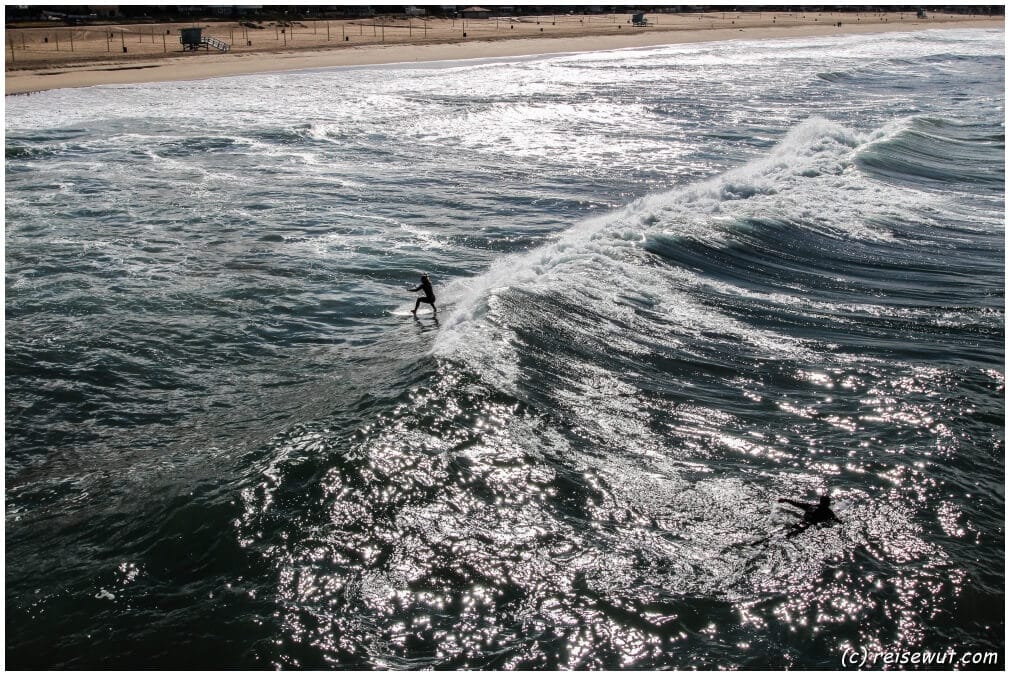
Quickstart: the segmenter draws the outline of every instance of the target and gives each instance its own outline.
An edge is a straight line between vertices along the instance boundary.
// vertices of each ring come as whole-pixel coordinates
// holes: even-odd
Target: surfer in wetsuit
[[[419,305],[423,302],[430,304],[433,310],[433,314],[437,315],[437,309],[435,305],[436,298],[430,281],[426,273],[421,275],[421,281],[420,285],[410,290],[414,292],[423,290],[425,296],[417,299],[415,307],[411,312],[416,315]]]
[[[798,534],[810,526],[823,523],[836,522],[840,523],[841,521],[833,512],[830,508],[830,497],[826,495],[820,497],[819,503],[815,505],[791,500],[784,498],[779,498],[777,502],[786,503],[803,510],[802,520],[792,528],[792,530],[785,537],[792,537]]]

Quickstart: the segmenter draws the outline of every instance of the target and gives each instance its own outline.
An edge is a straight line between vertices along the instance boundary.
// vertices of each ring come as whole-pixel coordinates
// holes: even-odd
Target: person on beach
[[[427,274],[423,273],[420,278],[421,282],[419,286],[410,290],[414,292],[423,290],[426,296],[418,298],[414,309],[410,312],[416,315],[419,306],[422,302],[430,304],[433,310],[433,314],[437,315],[437,309],[435,305],[436,298],[430,281]]]
[[[793,537],[803,531],[810,526],[823,523],[836,522],[840,523],[841,521],[833,512],[830,508],[830,497],[826,495],[820,497],[819,503],[815,505],[791,500],[784,498],[779,498],[778,503],[786,503],[803,510],[802,519],[785,537]]]

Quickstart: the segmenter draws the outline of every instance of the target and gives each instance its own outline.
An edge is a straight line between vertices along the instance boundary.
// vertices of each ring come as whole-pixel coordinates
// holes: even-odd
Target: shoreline
[[[897,20],[878,23],[804,23],[788,25],[749,24],[738,16],[735,20],[711,21],[708,29],[685,24],[654,28],[639,32],[532,36],[476,36],[469,40],[452,39],[344,46],[319,46],[226,53],[174,53],[160,56],[75,63],[69,61],[21,70],[5,70],[5,95],[26,94],[57,89],[95,86],[197,80],[219,77],[323,68],[441,62],[474,59],[522,57],[564,53],[575,53],[730,40],[782,39],[890,32],[908,32],[943,29],[1004,29],[1003,18],[950,21]]]

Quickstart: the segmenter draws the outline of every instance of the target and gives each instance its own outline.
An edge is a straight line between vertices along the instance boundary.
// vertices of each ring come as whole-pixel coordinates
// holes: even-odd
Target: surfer
[[[792,537],[798,534],[810,526],[834,521],[840,523],[841,521],[833,512],[830,508],[830,497],[826,495],[820,497],[819,503],[817,505],[799,502],[784,498],[779,498],[777,502],[786,503],[803,510],[802,520],[792,528],[792,530],[785,537]]]
[[[410,290],[414,292],[423,290],[425,296],[417,299],[414,310],[410,312],[416,315],[419,306],[422,302],[430,304],[433,310],[433,314],[437,315],[437,309],[435,305],[436,298],[430,281],[427,274],[423,273],[420,278],[421,282],[419,286]]]

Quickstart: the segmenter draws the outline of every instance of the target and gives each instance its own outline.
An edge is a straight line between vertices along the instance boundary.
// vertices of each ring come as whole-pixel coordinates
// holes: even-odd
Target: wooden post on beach
[[[330,39],[330,25],[329,21],[326,22],[327,32],[327,40],[329,43]]]
[[[412,37],[412,19],[408,17],[408,29],[409,37]]]
[[[7,41],[10,47],[11,57],[11,61],[12,65],[15,61],[15,57],[14,48],[13,42],[10,37],[10,33],[8,31],[8,37]]]
[[[162,35],[163,43],[163,50],[167,55],[167,42],[166,37],[163,33]]]
[[[55,30],[55,39],[56,51],[58,52],[60,51],[59,44],[59,32]]]
[[[69,30],[70,40],[71,52],[75,51],[74,47],[73,34],[73,29]]]
[[[124,54],[127,50],[127,49],[125,45],[125,31],[121,31],[121,39],[122,47]]]

